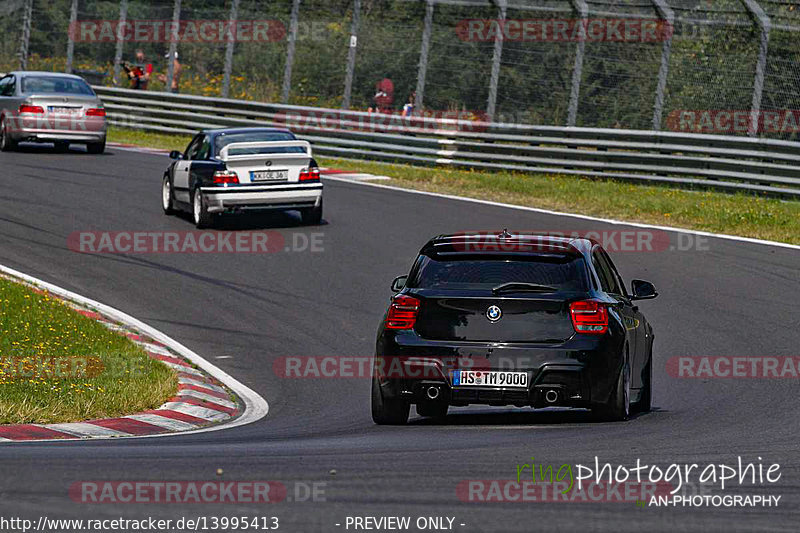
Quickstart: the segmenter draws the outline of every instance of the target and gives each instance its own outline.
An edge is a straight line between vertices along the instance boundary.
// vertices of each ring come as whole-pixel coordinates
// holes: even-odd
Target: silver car
[[[75,75],[47,72],[18,71],[9,73],[0,79],[0,150],[7,151],[15,149],[19,142],[38,142],[53,143],[57,150],[66,150],[71,143],[86,144],[88,153],[99,154],[104,151],[106,140],[106,113],[101,101],[86,81]]]

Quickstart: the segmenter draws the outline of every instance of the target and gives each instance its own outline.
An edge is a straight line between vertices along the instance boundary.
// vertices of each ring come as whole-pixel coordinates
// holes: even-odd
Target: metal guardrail
[[[311,142],[316,153],[332,157],[480,169],[567,174],[682,187],[737,191],[800,199],[800,143],[761,138],[635,130],[578,128],[492,123],[444,118],[405,117],[359,112],[125,89],[95,86],[95,90],[104,101],[110,124],[158,132],[191,134],[202,128],[245,126],[287,126],[300,138]]]

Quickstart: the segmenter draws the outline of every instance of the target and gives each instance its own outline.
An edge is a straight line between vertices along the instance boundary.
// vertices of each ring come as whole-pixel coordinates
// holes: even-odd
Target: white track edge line
[[[779,242],[726,234],[722,234],[691,229],[657,225],[604,218],[587,215],[577,214],[524,206],[460,196],[399,187],[362,180],[355,180],[331,176],[323,174],[323,179],[386,189],[396,191],[431,196],[441,198],[475,203],[492,206],[540,213],[549,215],[570,217],[612,224],[667,231],[704,236],[735,241],[800,250],[800,245]]]
[[[211,376],[218,380],[235,393],[245,404],[243,413],[236,419],[205,428],[180,432],[149,435],[136,435],[129,437],[99,437],[81,440],[95,440],[102,439],[115,440],[178,436],[224,430],[256,422],[268,414],[269,406],[266,400],[257,393],[224,371],[180,343],[160,331],[121,311],[29,275],[0,264],[0,272],[36,285],[56,295],[78,302],[120,322],[127,324],[167,346],[205,371]],[[21,441],[12,440],[8,442],[64,442],[57,439],[37,439]]]

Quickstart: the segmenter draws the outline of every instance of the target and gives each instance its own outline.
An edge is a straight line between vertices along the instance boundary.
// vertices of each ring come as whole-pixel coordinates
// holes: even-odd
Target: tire
[[[67,152],[69,148],[69,143],[67,142],[61,141],[58,141],[54,142],[54,147],[55,151],[60,153]]]
[[[311,208],[307,208],[300,210],[301,217],[304,224],[309,225],[318,225],[322,222],[323,206],[323,202],[321,198],[319,206]]]
[[[445,418],[447,414],[449,406],[446,402],[434,401],[422,402],[416,404],[416,411],[419,416],[437,419]]]
[[[16,149],[18,143],[10,138],[6,129],[4,120],[0,120],[0,150],[5,152],[12,151]]]
[[[620,370],[616,385],[607,403],[596,408],[593,412],[599,420],[606,421],[623,421],[628,419],[630,415],[630,367],[627,352],[623,366]]]
[[[192,195],[192,210],[194,225],[199,229],[203,229],[211,226],[212,222],[212,216],[208,211],[207,205],[202,193],[199,189],[196,189]]]
[[[648,359],[643,374],[643,385],[639,400],[635,406],[637,412],[644,413],[651,411],[652,407],[652,346],[651,344],[648,355]]]
[[[106,144],[105,138],[103,141],[96,143],[87,143],[87,152],[90,154],[100,154],[104,153],[105,148]]]
[[[168,175],[164,175],[162,182],[162,209],[166,215],[171,215],[175,213],[174,206],[174,200],[173,196],[172,187]]]
[[[410,402],[400,399],[387,400],[383,398],[377,378],[374,375],[372,379],[371,404],[372,418],[375,424],[382,425],[403,425],[407,422],[410,411]]]

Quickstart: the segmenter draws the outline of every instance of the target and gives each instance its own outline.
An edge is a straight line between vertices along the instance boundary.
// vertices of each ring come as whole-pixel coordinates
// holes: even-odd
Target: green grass
[[[177,377],[171,369],[150,357],[129,339],[78,313],[47,293],[41,294],[5,278],[0,278],[0,424],[21,423],[47,423],[68,422],[125,415],[157,407],[177,392]]]
[[[800,245],[800,202],[711,191],[695,191],[627,183],[619,181],[590,179],[567,175],[476,171],[438,167],[434,168],[361,161],[345,161],[328,158],[317,158],[321,166],[389,176],[392,180],[378,182],[405,188],[450,194],[513,204],[623,220],[709,231],[790,243]],[[159,148],[184,150],[189,137],[110,128],[109,140]]]

